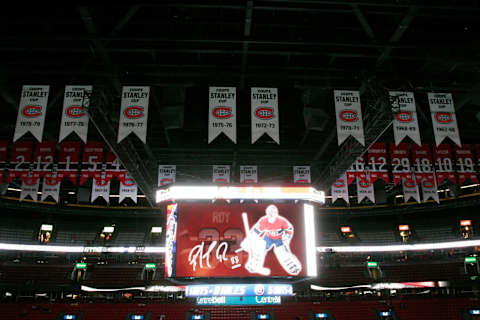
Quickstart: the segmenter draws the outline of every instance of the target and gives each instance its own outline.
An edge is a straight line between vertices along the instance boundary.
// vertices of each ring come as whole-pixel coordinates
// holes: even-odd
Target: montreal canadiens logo
[[[232,111],[231,107],[224,106],[220,106],[213,109],[212,113],[215,118],[222,119],[227,119],[232,117]]]
[[[247,178],[249,179],[245,179],[244,182],[245,183],[255,183],[254,179]]]
[[[265,291],[265,289],[263,285],[262,284],[259,284],[255,285],[254,289],[254,293],[257,295],[263,295]]]
[[[216,184],[217,182],[220,183],[227,183],[227,179],[223,178],[219,178],[215,179]]]
[[[434,185],[435,184],[431,181],[424,181],[423,184],[424,187],[427,188],[432,188]]]
[[[411,188],[415,187],[415,185],[414,181],[410,180],[404,180],[404,186],[407,188]]]
[[[139,106],[130,106],[125,109],[124,114],[127,118],[133,119],[137,119],[143,117],[144,115],[144,108]]]
[[[25,106],[22,110],[23,117],[24,116],[28,118],[32,118],[40,116],[42,113],[42,107],[40,106],[28,105],[30,106]]]
[[[343,188],[345,185],[345,181],[342,179],[338,179],[334,184],[335,187],[339,188]]]
[[[71,106],[67,108],[65,112],[68,117],[73,118],[79,118],[85,115],[85,112],[83,107],[81,106]]]
[[[168,184],[173,183],[173,179],[169,178],[163,178],[162,180],[161,178],[160,185],[164,185]]]
[[[342,120],[348,122],[354,122],[358,120],[358,115],[356,111],[346,109],[348,110],[343,110],[339,115]]]
[[[299,179],[295,181],[297,182],[295,183],[302,184],[308,184],[308,181],[305,179]]]
[[[269,107],[257,107],[255,111],[255,116],[260,119],[264,120],[268,120],[273,118],[274,116],[274,112],[273,108]]]
[[[396,120],[400,122],[406,123],[411,122],[413,121],[413,117],[412,112],[404,111],[406,112],[398,112],[395,116]]]
[[[359,184],[362,188],[366,188],[370,186],[371,185],[369,181],[364,180],[360,180],[359,183]]]
[[[451,114],[452,113],[444,112],[439,112],[435,114],[435,118],[437,122],[442,123],[449,123],[453,121]]]

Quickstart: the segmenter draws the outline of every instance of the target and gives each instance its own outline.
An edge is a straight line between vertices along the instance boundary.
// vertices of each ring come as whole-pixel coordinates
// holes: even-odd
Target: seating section
[[[55,240],[54,239],[55,244],[70,245],[85,245],[90,242],[93,242],[96,236],[96,232],[84,231],[61,231],[59,230],[56,235]]]
[[[36,238],[32,229],[11,228],[0,226],[0,242],[9,243],[14,243],[29,244],[35,241]]]
[[[274,312],[277,320],[292,320],[297,318],[308,319],[309,313],[330,311],[337,320],[374,320],[374,314],[386,310],[391,307],[401,320],[461,320],[461,315],[466,309],[479,307],[480,299],[452,298],[411,298],[407,299],[397,298],[390,301],[346,301],[286,303],[277,306],[213,307],[201,307],[186,303],[154,303],[150,304],[136,303],[116,303],[106,304],[102,303],[76,304],[27,304],[23,303],[11,304],[0,304],[0,315],[2,319],[21,319],[46,320],[54,319],[59,312],[74,314],[84,311],[84,320],[97,319],[124,320],[127,313],[144,315],[148,312],[152,312],[151,319],[159,319],[160,315],[165,315],[167,320],[173,319],[178,320],[185,320],[185,313],[195,311],[199,313],[210,312],[211,320],[242,320],[249,319],[252,312],[259,313]]]
[[[115,240],[115,244],[121,246],[136,246],[143,245],[144,243],[145,233],[143,232],[119,232],[116,237]]]

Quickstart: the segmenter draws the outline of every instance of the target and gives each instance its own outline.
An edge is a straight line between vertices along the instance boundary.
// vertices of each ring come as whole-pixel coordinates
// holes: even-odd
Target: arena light
[[[406,251],[431,250],[450,249],[472,247],[476,246],[480,246],[480,240],[466,240],[462,241],[441,242],[435,243],[415,244],[395,245],[373,246],[346,246],[324,247],[317,247],[317,251],[322,252],[354,252],[383,252]]]
[[[162,227],[158,227],[158,226],[156,227],[152,227],[151,232],[152,233],[156,234],[161,233],[162,233],[162,229],[163,231]]]
[[[306,250],[307,276],[312,277],[317,277],[317,268],[315,246],[316,243],[315,238],[315,227],[314,210],[313,206],[308,204],[304,204],[304,212],[305,232],[305,236],[306,244],[305,242]]]
[[[312,187],[295,186],[289,187],[235,187],[231,186],[227,187],[211,186],[173,186],[169,188],[157,190],[156,199],[157,203],[165,201],[175,200],[207,200],[224,199],[228,200],[235,199],[268,199],[303,200],[321,203],[325,203],[325,192],[319,191]]]
[[[53,229],[53,225],[47,224],[42,224],[40,230],[42,231],[46,231],[51,232]]]
[[[471,220],[461,220],[460,222],[460,226],[471,226],[472,224]]]
[[[115,228],[112,226],[105,226],[102,231],[102,233],[113,233]]]
[[[399,225],[398,227],[399,231],[409,231],[410,229],[409,225]]]
[[[340,228],[341,232],[344,233],[350,233],[351,231],[351,227],[347,226],[344,226]]]

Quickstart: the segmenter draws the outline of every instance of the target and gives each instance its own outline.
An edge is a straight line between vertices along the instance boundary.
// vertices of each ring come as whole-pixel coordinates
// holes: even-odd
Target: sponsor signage
[[[278,99],[278,88],[255,88],[257,87],[251,89],[251,116],[252,144],[254,143],[265,133],[271,137],[277,144],[280,144],[279,131],[279,122]]]
[[[175,265],[174,277],[250,277],[273,276],[306,276],[306,242],[303,204],[217,204],[195,203],[180,203],[177,207],[178,226],[176,232],[176,248],[173,244],[175,238],[169,235],[169,224],[173,223],[173,217],[167,216],[167,260],[166,265]],[[221,292],[213,292],[213,295],[228,295]],[[245,295],[239,286],[239,295]],[[280,294],[267,292],[268,296]],[[233,287],[225,287],[227,291]]]
[[[196,305],[207,306],[226,306],[249,305],[277,305],[281,304],[281,296],[245,296],[241,297],[237,296],[216,296],[212,297],[196,297]]]
[[[253,297],[258,296],[293,296],[293,288],[291,284],[217,284],[219,285],[212,284],[210,285],[192,285],[186,286],[185,293],[186,297],[217,297],[217,298],[225,296],[231,297],[235,296],[240,297],[244,297],[249,296]]]

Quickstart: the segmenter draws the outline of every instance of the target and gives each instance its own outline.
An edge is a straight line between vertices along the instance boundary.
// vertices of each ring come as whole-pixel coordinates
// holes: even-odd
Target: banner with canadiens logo
[[[359,91],[334,90],[334,97],[336,114],[338,145],[341,145],[351,134],[360,144],[365,145],[362,113],[361,110],[360,95]]]
[[[240,183],[248,184],[257,183],[258,183],[258,173],[257,166],[249,165],[247,166],[240,166]]]
[[[69,180],[75,185],[77,184],[78,172],[79,167],[80,155],[81,141],[63,141],[60,145],[58,157],[58,165],[57,174],[60,180],[65,179]]]
[[[223,133],[236,144],[236,87],[209,87],[209,112],[208,135],[208,143],[211,143],[219,134]]]
[[[368,158],[367,156],[369,171],[370,169],[370,179],[373,184],[377,179],[381,179],[387,183],[391,182],[390,181],[387,166],[387,156],[386,143],[382,143],[378,142],[371,145],[368,151]]]
[[[212,182],[215,183],[221,183],[219,184],[226,183],[230,183],[230,166],[228,165],[214,165],[212,168],[213,172],[212,173]]]
[[[13,141],[15,142],[25,134],[25,133],[30,132],[38,141],[42,140],[43,131],[48,99],[49,93],[49,86],[47,85],[42,86],[32,85],[23,85],[22,91]]]
[[[293,169],[294,184],[310,184],[311,182],[311,171],[310,166],[294,166]]]
[[[475,170],[475,162],[472,150],[472,145],[468,144],[465,144],[461,147],[455,146],[454,150],[456,161],[456,167],[458,175],[458,183],[462,186],[467,180],[468,182],[478,184],[478,179],[477,174]]]
[[[89,103],[84,103],[84,99],[89,99],[88,95],[92,90],[92,86],[67,86],[65,88],[62,116],[59,138],[59,142],[63,141],[65,138],[73,132],[75,132],[82,141],[86,144],[87,139],[89,119],[89,115],[85,107]]]
[[[128,172],[126,172],[125,178],[124,180],[120,182],[119,191],[119,203],[121,203],[124,199],[128,197],[132,199],[134,203],[137,203],[137,195],[138,189],[136,183],[133,178],[132,178]]]
[[[428,93],[428,97],[431,114],[435,140],[437,147],[448,136],[453,142],[459,146],[461,146],[460,137],[455,112],[452,95],[451,93]]]
[[[56,141],[48,141],[37,143],[35,150],[33,168],[33,177],[32,177],[35,181],[39,179],[44,176],[51,171],[54,162],[54,158],[56,150]]]
[[[430,198],[434,200],[439,204],[439,198],[437,190],[437,186],[434,172],[433,168],[431,152],[430,145],[423,145],[419,146],[415,144],[411,146],[412,148],[412,153],[413,165],[415,176],[416,185],[421,186],[422,192],[423,202]]]
[[[119,143],[132,132],[144,143],[146,143],[148,113],[150,86],[123,86],[122,95],[117,143]]]
[[[61,182],[61,178],[58,174],[58,166],[57,164],[53,164],[51,169],[44,177],[43,181],[42,190],[41,201],[43,201],[47,199],[47,197],[51,196],[54,200],[54,201],[58,203],[59,198],[59,194]]]
[[[332,194],[332,203],[333,203],[338,199],[342,199],[347,203],[349,203],[349,200],[348,187],[346,174],[344,174],[333,183],[331,188]]]
[[[99,179],[95,178],[92,181],[91,202],[93,203],[98,197],[102,197],[108,204],[109,202],[110,188],[110,181],[106,179],[105,178],[105,172],[103,171]]]
[[[100,177],[104,173],[103,171],[104,147],[105,143],[102,141],[90,141],[85,144],[83,153],[82,166],[80,180],[80,186],[84,183],[89,179],[95,177]]]
[[[38,199],[39,181],[38,179],[33,179],[33,175],[32,171],[29,171],[26,178],[22,182],[21,191],[19,201],[23,201],[27,196],[30,196],[35,203]]]
[[[437,181],[437,184],[440,185],[446,180],[456,184],[456,180],[452,158],[451,146],[448,144],[441,144],[438,146],[433,146],[434,162]]]
[[[395,144],[397,145],[406,137],[410,137],[417,145],[421,145],[420,135],[417,116],[415,101],[413,92],[406,92],[390,91],[389,94],[393,117],[393,127]]]
[[[404,202],[408,202],[412,197],[417,203],[420,203],[419,189],[417,184],[416,184],[412,174],[409,176],[404,176],[406,177],[402,179],[402,186],[404,197]]]
[[[7,153],[8,141],[0,141],[0,183],[1,185],[4,181],[4,172],[6,168]]]
[[[252,144],[254,143],[265,133],[271,137],[277,144],[280,144],[279,129],[278,91],[278,88],[255,88],[251,88],[251,126]]]
[[[359,176],[356,182],[357,186],[357,199],[359,204],[363,199],[367,198],[368,199],[373,203],[375,203],[375,199],[373,181],[372,183],[371,175],[367,172],[366,171],[363,175]]]
[[[175,183],[176,181],[176,165],[159,165],[158,170],[158,187],[159,187]]]
[[[27,178],[31,169],[32,152],[33,146],[33,141],[18,141],[13,144],[11,153],[10,158],[10,163],[7,178],[7,183],[9,183],[16,178],[20,178],[22,181],[26,181]]]

